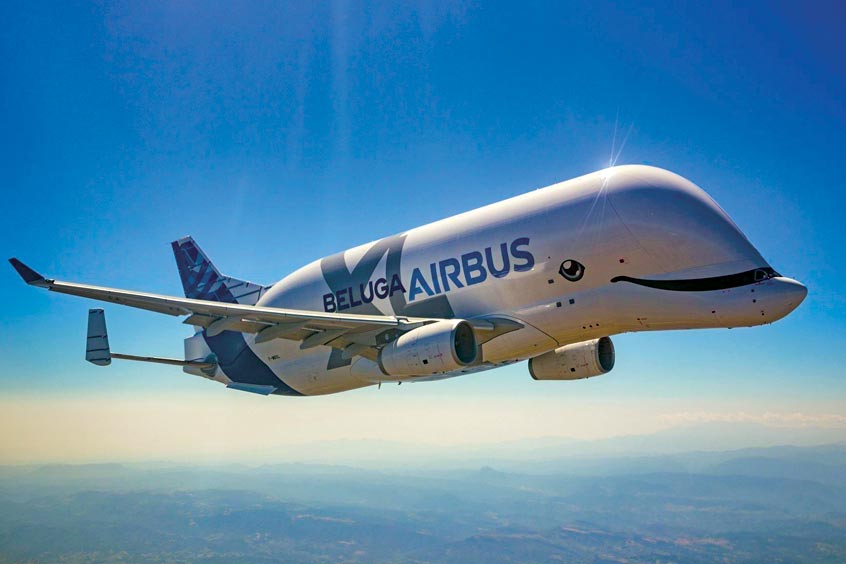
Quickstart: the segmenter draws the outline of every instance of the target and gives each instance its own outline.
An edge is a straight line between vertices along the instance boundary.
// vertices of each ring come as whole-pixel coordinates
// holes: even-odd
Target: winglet
[[[42,275],[38,273],[26,265],[16,258],[10,258],[9,261],[21,277],[27,284],[42,287],[49,287],[49,281],[45,279]]]

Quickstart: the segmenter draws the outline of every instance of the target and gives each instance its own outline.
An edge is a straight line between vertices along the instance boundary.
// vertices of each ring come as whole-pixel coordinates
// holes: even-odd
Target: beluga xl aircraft
[[[103,309],[89,310],[86,360],[106,366],[114,358],[182,366],[185,372],[223,383],[229,388],[256,393],[297,396],[329,394],[387,382],[439,380],[526,360],[534,380],[574,380],[605,374],[613,368],[616,358],[610,336],[624,332],[753,326],[776,322],[800,305],[808,291],[803,285],[776,272],[711,197],[690,181],[658,167],[617,166],[489,205],[317,260],[268,287],[222,275],[190,236],[171,243],[186,297],[177,297],[47,279],[15,258],[9,260],[26,283],[49,290],[184,317],[195,333],[184,342],[184,359],[145,357],[110,352]]]

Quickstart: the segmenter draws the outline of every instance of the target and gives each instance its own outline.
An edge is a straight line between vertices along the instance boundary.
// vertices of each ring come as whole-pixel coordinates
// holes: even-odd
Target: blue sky
[[[728,397],[764,410],[846,412],[846,309],[841,270],[846,258],[842,166],[846,145],[846,63],[841,34],[846,14],[838,3],[590,3],[473,4],[161,2],[129,3],[3,3],[0,43],[3,197],[0,243],[5,257],[18,256],[48,275],[63,279],[176,294],[181,290],[168,242],[191,233],[225,273],[268,284],[320,256],[607,166],[615,145],[621,162],[662,166],[692,179],[716,198],[776,269],[809,285],[810,296],[797,312],[773,326],[755,329],[625,335],[616,339],[619,357],[613,374],[576,387],[534,384],[522,365],[460,380],[390,392],[397,402],[435,402],[442,396],[560,398],[615,402],[688,401],[717,410]],[[9,401],[25,397],[133,397],[160,393],[179,398],[233,394],[172,369],[133,364],[97,369],[82,361],[87,301],[26,288],[9,267],[0,276],[4,307],[0,393]],[[179,356],[189,329],[162,315],[106,307],[114,350]],[[372,389],[352,394],[372,398]]]

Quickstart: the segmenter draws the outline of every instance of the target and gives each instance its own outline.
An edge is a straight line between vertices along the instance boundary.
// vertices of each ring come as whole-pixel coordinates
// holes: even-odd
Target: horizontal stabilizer
[[[89,309],[86,351],[86,360],[100,366],[110,365],[112,358],[116,359],[136,361],[181,366],[190,366],[206,371],[214,371],[217,365],[214,361],[204,360],[186,360],[160,357],[140,356],[111,352],[107,332],[104,309]]]
[[[162,357],[139,356],[117,353],[112,353],[110,357],[118,359],[145,362],[178,366],[189,366],[204,370],[213,370],[218,364],[201,360],[186,360]]]

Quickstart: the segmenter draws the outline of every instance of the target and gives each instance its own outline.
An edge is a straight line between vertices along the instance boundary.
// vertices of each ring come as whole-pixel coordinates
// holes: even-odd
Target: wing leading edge
[[[67,282],[46,278],[16,258],[10,258],[10,263],[27,284],[56,292],[93,299],[175,316],[188,316],[185,323],[204,327],[211,336],[230,330],[257,334],[256,343],[266,342],[276,338],[285,338],[302,341],[301,348],[328,345],[339,339],[344,348],[350,344],[348,337],[352,334],[365,335],[392,329],[404,331],[432,322],[437,319],[353,314],[329,313],[238,304],[179,297]]]
[[[10,258],[9,262],[27,284],[56,292],[98,300],[174,316],[186,316],[184,323],[204,328],[207,337],[213,337],[225,331],[232,331],[255,334],[255,343],[259,344],[281,338],[300,342],[300,349],[327,346],[341,350],[345,359],[359,355],[375,361],[380,347],[406,331],[441,320],[437,318],[403,317],[380,315],[350,314],[255,306],[247,303],[233,303],[164,295],[61,281],[46,278],[16,258]],[[495,317],[485,317],[467,320],[479,334],[479,344],[483,343],[501,334],[520,329],[523,325],[511,319]]]

